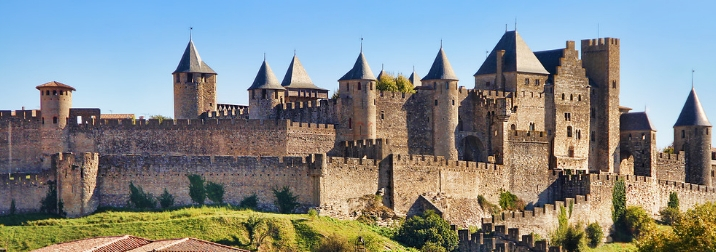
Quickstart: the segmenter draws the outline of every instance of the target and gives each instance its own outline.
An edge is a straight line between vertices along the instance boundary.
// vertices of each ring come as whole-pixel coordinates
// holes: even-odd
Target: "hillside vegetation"
[[[7,216],[0,217],[0,247],[5,247],[12,251],[26,251],[57,243],[92,237],[122,235],[127,234],[152,239],[162,239],[186,237],[192,237],[246,249],[264,251],[315,251],[326,237],[340,237],[353,246],[358,237],[362,237],[368,251],[398,250],[403,251],[408,250],[387,237],[393,235],[391,229],[367,225],[354,221],[341,221],[330,218],[304,214],[280,214],[257,212],[249,210],[238,210],[227,207],[198,207],[159,212],[135,212],[119,210],[108,210],[85,217],[74,219],[49,218],[48,216],[35,214]]]

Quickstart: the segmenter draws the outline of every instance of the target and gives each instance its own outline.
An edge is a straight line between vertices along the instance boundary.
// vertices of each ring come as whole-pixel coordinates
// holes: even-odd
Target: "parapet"
[[[549,142],[546,132],[542,131],[531,131],[515,130],[511,130],[508,137],[509,141],[520,142],[534,142],[545,143]]]
[[[143,119],[103,119],[99,120],[99,125],[106,129],[164,129],[168,130],[187,129],[223,129],[246,130],[286,130],[292,127],[289,120],[270,120],[248,119],[222,119],[208,118],[206,119],[177,119],[173,120]],[[323,125],[324,128],[329,128],[333,125],[327,126]],[[322,125],[314,125],[318,128]],[[299,124],[297,127],[301,127]]]
[[[607,37],[605,38],[589,39],[585,39],[581,41],[583,50],[602,50],[606,49],[611,46],[619,46],[620,42],[618,38],[611,38]]]
[[[683,160],[683,152],[672,154],[660,152],[658,156],[658,159],[669,160],[679,161],[683,162],[686,160]]]
[[[55,179],[54,172],[47,170],[40,173],[19,173],[3,174],[0,178],[0,188],[10,186],[38,186],[42,185],[47,184],[47,182]]]
[[[40,115],[40,110],[0,110],[0,119],[37,119]]]
[[[476,162],[469,161],[449,160],[442,156],[424,155],[406,155],[394,154],[394,163],[411,167],[421,166],[430,167],[439,167],[443,169],[459,171],[496,171],[501,172],[503,167],[504,166],[492,163]]]

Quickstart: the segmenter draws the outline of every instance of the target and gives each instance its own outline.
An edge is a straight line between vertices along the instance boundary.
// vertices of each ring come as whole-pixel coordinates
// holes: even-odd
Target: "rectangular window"
[[[535,80],[535,85],[540,85],[540,80],[538,79]]]
[[[525,85],[528,85],[529,83],[529,78],[525,78]]]
[[[488,81],[487,83],[486,81],[486,86],[490,86],[491,83]]]
[[[436,107],[438,104],[438,100],[435,100],[434,103]]]

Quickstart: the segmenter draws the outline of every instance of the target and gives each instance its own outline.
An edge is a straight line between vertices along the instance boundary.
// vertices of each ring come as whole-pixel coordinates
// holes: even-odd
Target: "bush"
[[[500,207],[486,200],[483,195],[478,195],[477,201],[478,199],[478,204],[480,205],[484,212],[486,212],[490,213],[494,215],[498,214],[500,211]]]
[[[15,215],[16,213],[16,204],[14,199],[12,199],[9,212],[10,215]]]
[[[216,204],[223,204],[223,197],[225,192],[224,187],[224,185],[213,182],[207,182],[205,186],[205,189],[207,197],[211,201]]]
[[[588,225],[586,229],[586,236],[590,247],[596,247],[601,243],[603,236],[603,232],[601,226],[597,223],[596,222]]]
[[[625,184],[623,180],[619,180],[615,182],[612,193],[613,198],[612,201],[612,217],[614,224],[614,231],[613,238],[618,241],[630,241],[631,239],[626,227],[624,218],[626,213],[626,191]]]
[[[627,208],[625,215],[625,224],[629,233],[629,238],[635,239],[634,238],[638,239],[644,233],[655,229],[655,222],[650,216],[642,207],[632,206]]]
[[[193,202],[194,202],[200,205],[203,205],[206,198],[206,191],[204,185],[204,178],[199,175],[193,174],[187,175],[187,179],[188,178],[190,183],[189,188],[189,194]]]
[[[408,246],[419,248],[424,248],[429,242],[444,248],[448,251],[452,251],[458,248],[458,238],[457,233],[450,229],[450,224],[432,210],[427,210],[421,215],[415,215],[405,221],[398,231],[395,238],[399,241]],[[434,245],[428,245],[430,249]]]
[[[161,207],[164,209],[168,208],[174,205],[174,199],[173,195],[169,194],[167,188],[165,188],[163,193],[158,197],[159,202]]]
[[[698,205],[682,214],[674,223],[672,233],[670,229],[665,230],[657,229],[646,231],[637,242],[637,246],[640,251],[716,251],[716,231],[714,231],[716,224],[716,203],[708,202],[701,205]]]
[[[129,199],[127,203],[130,207],[140,209],[151,209],[156,207],[157,202],[152,194],[144,192],[141,186],[137,187],[131,181],[129,186],[130,192]]]
[[[308,213],[308,215],[311,219],[315,219],[318,215],[317,209],[316,211],[314,208],[310,208],[312,209],[309,209],[307,215]]]
[[[52,181],[48,181],[47,186],[48,184],[48,190],[45,197],[41,201],[41,206],[40,211],[50,214],[56,214],[63,215],[62,207],[59,205],[63,202],[60,201],[58,204],[58,197],[56,188],[56,184]]]
[[[508,191],[504,190],[500,194],[499,204],[502,209],[505,210],[515,211],[516,210],[522,211],[525,207],[525,203],[515,195]]]
[[[246,197],[240,202],[239,207],[242,208],[252,209],[256,209],[258,205],[257,195],[256,194],[252,194],[251,196]]]
[[[295,208],[299,206],[298,200],[298,196],[293,195],[293,194],[288,186],[284,186],[281,190],[274,188],[273,191],[274,195],[276,198],[275,203],[278,208],[279,212],[284,214],[291,213],[295,210]]]
[[[428,242],[419,250],[422,252],[447,252],[447,250],[443,247],[438,244],[432,242]]]
[[[349,252],[354,250],[350,244],[347,239],[334,233],[331,235],[322,239],[317,249],[314,250],[317,252]]]
[[[673,225],[679,217],[681,214],[679,210],[674,208],[668,207],[663,209],[659,212],[661,217],[661,220],[664,224],[669,225]]]
[[[669,200],[666,207],[671,208],[678,210],[679,208],[679,201],[678,196],[676,192],[671,192],[669,196]]]

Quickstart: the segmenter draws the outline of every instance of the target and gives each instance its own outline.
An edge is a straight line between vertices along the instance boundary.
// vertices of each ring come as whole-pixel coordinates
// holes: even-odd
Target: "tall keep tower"
[[[708,120],[694,89],[692,88],[679,116],[674,126],[674,148],[675,152],[684,151],[686,163],[685,182],[690,183],[711,186],[711,130],[712,126]]]
[[[44,156],[42,164],[43,169],[49,169],[51,164],[50,153],[66,152],[67,146],[66,136],[68,131],[65,129],[70,119],[69,115],[72,104],[72,93],[76,89],[68,85],[56,81],[52,81],[35,87],[40,91],[41,105],[41,132],[42,140],[41,144],[42,152]]]
[[[443,156],[448,160],[458,160],[458,153],[456,147],[456,138],[455,136],[458,124],[458,110],[459,106],[458,95],[458,80],[443,49],[441,47],[427,75],[421,81],[422,85],[433,87],[434,93],[433,116],[433,137],[434,155],[439,156]]]
[[[190,40],[183,55],[175,71],[172,73],[174,86],[174,115],[175,119],[193,119],[197,118],[204,113],[216,110],[216,72],[207,65],[201,58],[191,39]]]
[[[276,119],[276,106],[283,103],[285,98],[285,89],[278,81],[266,60],[264,59],[255,79],[249,89],[249,119]]]
[[[340,97],[344,112],[344,117],[341,121],[342,126],[348,129],[350,136],[346,136],[347,140],[376,139],[376,79],[373,74],[362,51],[361,51],[352,69],[339,79]]]
[[[591,172],[604,172],[619,173],[620,152],[619,147],[619,126],[620,120],[619,103],[620,81],[620,40],[615,38],[601,38],[581,40],[582,58],[582,63],[592,86],[592,92],[590,96],[590,109],[593,116],[590,127],[594,134],[589,134],[595,138],[590,141],[589,168]]]

